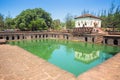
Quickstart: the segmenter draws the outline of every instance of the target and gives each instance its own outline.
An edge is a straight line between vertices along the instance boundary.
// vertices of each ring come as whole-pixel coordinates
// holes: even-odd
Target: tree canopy
[[[66,22],[65,22],[66,24],[66,28],[69,29],[76,27],[75,26],[75,24],[74,19],[72,15],[68,13],[65,18]]]
[[[100,17],[101,17],[103,21],[102,22],[102,27],[105,27],[114,28],[112,29],[116,28],[120,28],[120,5],[116,6],[115,7],[114,3],[112,3],[110,9],[108,11],[104,10],[102,12]]]
[[[15,23],[14,19],[12,19],[9,15],[7,18],[6,16],[4,23],[5,23],[4,27],[7,29],[15,29]]]
[[[19,28],[21,30],[33,30],[31,31],[47,29],[51,27],[52,22],[52,18],[51,18],[49,13],[40,8],[37,8],[33,9],[28,9],[24,11],[23,11],[14,19],[16,28]]]
[[[52,24],[52,28],[57,30],[61,29],[61,23],[59,19],[55,19],[57,20],[53,20]]]
[[[4,18],[2,14],[0,14],[0,31],[4,26]]]

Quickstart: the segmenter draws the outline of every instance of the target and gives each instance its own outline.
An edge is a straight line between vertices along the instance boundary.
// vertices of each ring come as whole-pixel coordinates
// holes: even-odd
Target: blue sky
[[[4,15],[4,17],[8,16],[10,14],[13,19],[15,17],[19,14],[24,10],[30,8],[30,9],[37,8],[42,8],[46,11],[50,13],[52,18],[55,19],[61,19],[59,20],[64,21],[65,19],[65,15],[66,17],[67,13],[69,13],[75,16],[80,16],[82,11],[85,9],[86,10],[92,11],[97,13],[102,10],[105,10],[106,9],[107,11],[113,1],[115,1],[115,5],[119,5],[120,4],[120,0],[0,0],[0,13]]]

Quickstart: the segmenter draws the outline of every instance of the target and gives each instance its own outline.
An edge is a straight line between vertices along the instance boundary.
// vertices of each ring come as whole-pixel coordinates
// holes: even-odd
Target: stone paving
[[[120,54],[118,54],[112,58],[106,61],[102,64],[88,71],[77,77],[76,77],[72,74],[57,67],[38,57],[28,52],[23,49],[16,46],[6,45],[0,45],[0,80],[120,80]]]
[[[78,79],[83,80],[120,80],[120,53],[118,53],[118,54],[106,61],[100,65],[97,66],[92,69],[91,69],[78,77]]]

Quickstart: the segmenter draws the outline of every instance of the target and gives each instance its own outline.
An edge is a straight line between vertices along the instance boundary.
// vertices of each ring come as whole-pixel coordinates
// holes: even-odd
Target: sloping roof
[[[84,14],[84,15],[77,17],[74,19],[83,18],[89,17],[92,18],[101,19],[101,18],[94,16],[90,14]]]

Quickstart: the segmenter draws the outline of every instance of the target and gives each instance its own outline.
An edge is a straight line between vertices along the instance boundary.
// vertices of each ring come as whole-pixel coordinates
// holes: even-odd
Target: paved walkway
[[[35,56],[28,52],[16,46],[4,45],[0,45],[0,80],[70,80],[68,79],[73,80],[75,80],[75,77],[71,74],[63,70],[62,70],[55,66],[36,56]]]
[[[106,61],[100,65],[97,66],[92,69],[91,69],[85,73],[79,76],[78,79],[81,80],[120,80],[120,53],[118,53],[118,54]]]
[[[6,45],[0,45],[0,80],[120,80],[120,54],[118,54],[114,57],[110,59],[102,64],[92,69],[87,72],[86,72],[82,75],[78,76],[77,78],[72,74],[61,69],[49,63],[42,59],[37,57],[30,53],[16,46]]]

